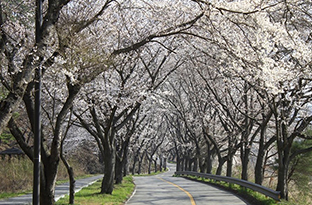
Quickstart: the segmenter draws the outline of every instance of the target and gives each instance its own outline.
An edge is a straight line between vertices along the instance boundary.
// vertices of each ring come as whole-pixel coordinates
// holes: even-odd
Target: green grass
[[[110,205],[119,205],[124,204],[126,200],[130,197],[134,190],[135,186],[133,182],[132,176],[125,176],[122,184],[115,185],[113,192],[111,195],[107,194],[100,194],[101,180],[100,180],[89,186],[84,188],[80,191],[75,194],[75,204],[80,205],[86,205],[84,204],[93,205],[103,205],[101,204]],[[67,195],[66,197],[62,198],[55,204],[60,205],[68,204],[69,199]]]
[[[12,193],[0,193],[0,199],[2,199],[14,197],[27,194],[32,192],[30,191],[24,191],[26,192]]]

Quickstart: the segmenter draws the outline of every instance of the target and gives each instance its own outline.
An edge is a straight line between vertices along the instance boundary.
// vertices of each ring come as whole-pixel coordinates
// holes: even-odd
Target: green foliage
[[[14,197],[27,194],[30,192],[17,192],[15,193],[0,193],[0,199],[2,199]]]
[[[75,195],[75,204],[87,204],[98,205],[102,204],[109,205],[117,205],[124,204],[124,203],[131,195],[132,194],[135,187],[133,180],[131,176],[126,176],[128,177],[124,177],[123,182],[122,184],[115,185],[113,193],[111,195],[107,194],[100,194],[101,180],[100,180],[93,184],[89,186],[84,188]],[[68,196],[65,197],[60,199],[56,204],[59,205],[68,204]]]
[[[3,143],[8,144],[14,140],[14,137],[12,136],[10,132],[6,131],[4,131],[0,136],[0,144]]]
[[[289,184],[291,195],[292,200],[299,200],[304,199],[304,201],[309,201],[312,197],[311,191],[312,187],[311,181],[312,165],[312,152],[307,152],[302,154],[298,155],[291,161],[289,169]],[[299,150],[305,149],[311,147],[312,147],[312,140],[303,140],[299,141],[295,141],[292,148],[291,152],[294,153]]]

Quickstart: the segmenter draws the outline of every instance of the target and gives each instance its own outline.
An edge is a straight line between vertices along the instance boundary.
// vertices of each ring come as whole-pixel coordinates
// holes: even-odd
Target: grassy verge
[[[110,205],[119,205],[124,204],[126,200],[130,197],[134,190],[135,186],[133,182],[132,176],[126,176],[128,177],[124,177],[123,182],[122,184],[115,185],[114,191],[111,195],[107,194],[100,194],[101,180],[100,180],[93,184],[89,186],[84,188],[80,191],[75,194],[75,204],[80,205],[88,204],[89,205],[103,205],[101,204]],[[55,204],[60,205],[68,204],[68,196],[67,196],[63,198],[62,198]]]
[[[100,180],[93,184],[89,186],[84,188],[80,191],[75,194],[75,204],[80,205],[86,205],[84,204],[93,205],[103,205],[101,204],[110,205],[121,205],[125,203],[129,198],[132,194],[135,188],[135,185],[134,185],[132,176],[150,176],[159,174],[165,172],[165,170],[163,171],[149,174],[131,175],[127,176],[123,178],[123,180],[122,184],[115,185],[114,188],[112,195],[106,194],[100,194],[101,180]],[[65,197],[60,199],[56,204],[57,205],[61,205],[68,204],[69,199],[69,195]]]
[[[254,191],[250,189],[239,186],[240,185],[231,184],[224,182],[211,180],[209,179],[194,177],[188,176],[190,177],[185,177],[193,180],[200,181],[206,183],[208,183],[219,188],[226,190],[235,194],[239,196],[247,201],[251,204],[256,205],[274,205],[278,203],[274,200],[270,198],[269,198],[262,194]]]
[[[0,199],[2,199],[14,197],[27,194],[31,192],[32,191],[24,191],[26,192],[11,193],[0,193]]]

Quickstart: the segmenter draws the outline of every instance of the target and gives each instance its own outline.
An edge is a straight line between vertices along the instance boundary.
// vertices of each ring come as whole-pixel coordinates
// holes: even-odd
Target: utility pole
[[[37,61],[36,66],[39,66],[35,70],[35,110],[34,143],[34,152],[33,183],[33,205],[40,205],[40,181],[41,147],[41,56],[35,56],[40,58],[34,61]],[[43,20],[42,13],[42,0],[36,0],[36,6],[35,27],[35,31],[36,49],[38,52],[40,45],[42,30],[42,24]],[[34,55],[40,55],[37,51]]]

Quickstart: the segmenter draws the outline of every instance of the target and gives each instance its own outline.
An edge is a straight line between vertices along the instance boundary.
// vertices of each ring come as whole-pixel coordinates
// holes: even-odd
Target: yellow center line
[[[158,178],[165,182],[166,182],[176,187],[187,194],[190,199],[192,205],[196,205],[195,201],[191,194],[187,191],[181,187],[171,182],[159,177],[156,178]]]

